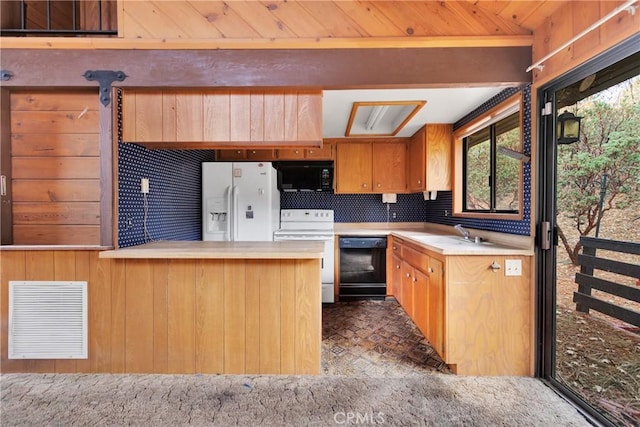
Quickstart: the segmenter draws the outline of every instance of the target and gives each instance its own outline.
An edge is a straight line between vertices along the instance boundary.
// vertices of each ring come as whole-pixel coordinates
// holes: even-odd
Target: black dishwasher
[[[365,237],[353,236],[340,236],[339,241],[339,297],[341,301],[349,301],[367,299],[384,300],[386,295],[386,254],[387,240],[386,236],[369,236]]]

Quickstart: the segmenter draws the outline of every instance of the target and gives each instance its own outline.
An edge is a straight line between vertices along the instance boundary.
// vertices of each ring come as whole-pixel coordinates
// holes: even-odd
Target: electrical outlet
[[[444,216],[447,217],[449,216],[449,210],[445,209],[444,212]]]
[[[128,230],[132,228],[133,228],[133,218],[131,215],[127,215],[125,219],[125,229]]]
[[[506,261],[505,259],[505,276],[521,276],[522,274],[522,261],[518,259],[515,259],[511,260],[507,259]]]
[[[149,192],[149,179],[147,178],[141,178],[141,193],[146,194],[150,193]]]
[[[393,212],[392,215],[392,219],[396,219],[397,215],[396,212]]]

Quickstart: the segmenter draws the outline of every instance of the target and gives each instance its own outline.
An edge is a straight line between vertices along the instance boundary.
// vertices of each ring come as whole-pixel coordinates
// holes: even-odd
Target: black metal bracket
[[[99,95],[101,103],[105,106],[109,105],[111,98],[110,91],[111,93],[111,84],[115,81],[124,81],[127,76],[123,71],[100,70],[88,70],[82,75],[89,81],[98,81],[100,88],[100,95]]]
[[[10,80],[13,76],[13,75],[10,71],[6,70],[1,70],[0,73],[0,80],[5,81],[6,81]]]

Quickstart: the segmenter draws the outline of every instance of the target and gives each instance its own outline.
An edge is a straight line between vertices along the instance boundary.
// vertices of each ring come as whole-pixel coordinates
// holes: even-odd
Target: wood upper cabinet
[[[276,158],[279,160],[334,160],[334,144],[330,143],[324,142],[322,147],[305,149],[304,148],[286,149],[280,149],[276,150]]]
[[[272,161],[276,159],[275,154],[275,150],[261,149],[242,149],[238,150],[216,150],[216,160],[221,161]]]
[[[404,140],[377,142],[369,140],[352,140],[336,143],[336,193],[393,193],[406,192],[406,155],[407,147]]]
[[[433,191],[451,191],[452,125],[448,124],[427,124],[412,136],[409,144],[408,181],[408,192]]]
[[[370,142],[346,142],[337,144],[335,172],[336,180],[335,185],[336,193],[371,193],[372,171],[372,147]]]
[[[123,93],[122,112],[123,141],[134,142],[153,148],[220,148],[224,146],[251,149],[263,149],[283,146],[318,147],[322,144],[322,91],[290,90],[189,90],[183,89],[159,90],[125,89]]]
[[[406,161],[407,147],[405,143],[392,142],[390,143],[372,143],[373,165],[373,181],[372,192],[379,193],[399,193],[406,192],[407,188],[406,181]]]

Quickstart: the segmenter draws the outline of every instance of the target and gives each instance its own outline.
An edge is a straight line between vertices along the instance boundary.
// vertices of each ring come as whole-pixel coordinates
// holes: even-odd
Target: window
[[[454,195],[454,215],[463,216],[517,219],[521,218],[522,204],[522,165],[521,106],[521,95],[516,95],[464,128],[457,131],[454,137],[456,141],[456,160]]]
[[[464,138],[464,195],[464,211],[497,212],[517,213],[519,209],[519,182],[520,162],[515,159],[504,154],[504,148],[514,151],[519,150],[520,140],[519,112],[517,112]]]

